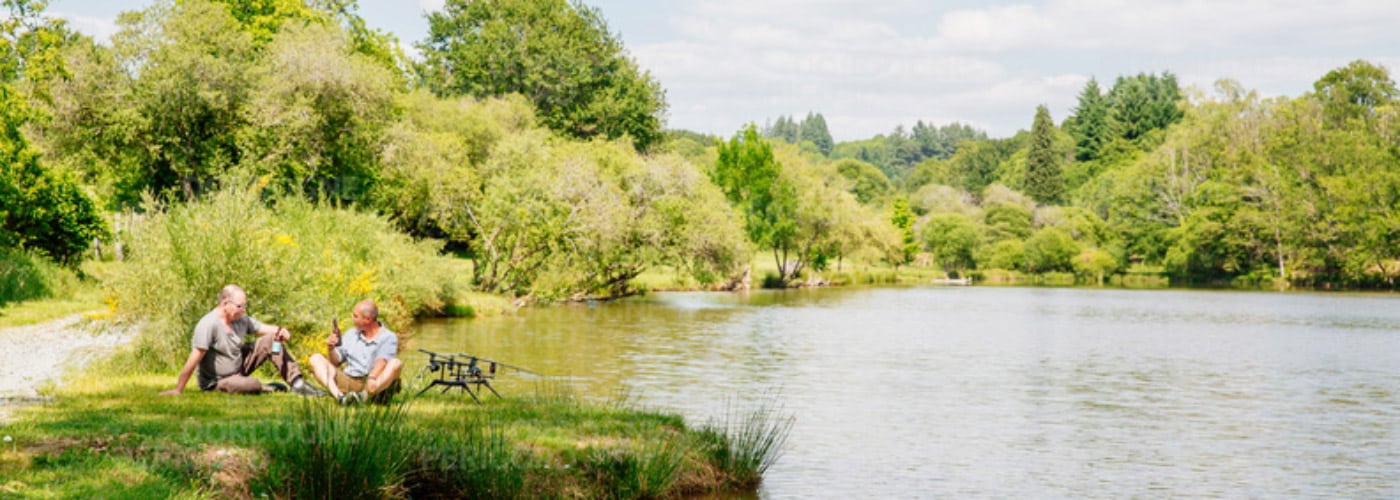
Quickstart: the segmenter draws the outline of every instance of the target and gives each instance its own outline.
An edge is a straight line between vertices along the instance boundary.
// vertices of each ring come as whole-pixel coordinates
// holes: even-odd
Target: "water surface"
[[[766,498],[1009,497],[1400,497],[1400,303],[1394,295],[968,287],[922,287],[657,294],[637,300],[531,309],[518,317],[434,322],[421,325],[413,347],[475,353],[563,377],[586,398],[604,401],[624,394],[643,405],[680,412],[696,423],[725,414],[727,408],[777,403],[796,420],[785,456],[767,475],[759,495]],[[530,391],[535,382],[506,374],[497,385],[507,395]]]

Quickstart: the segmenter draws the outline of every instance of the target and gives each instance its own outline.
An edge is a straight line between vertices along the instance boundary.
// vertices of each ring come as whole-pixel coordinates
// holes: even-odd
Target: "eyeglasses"
[[[241,310],[245,310],[246,311],[248,306],[247,302],[245,302],[241,304],[230,302],[229,303],[233,305],[237,308]]]

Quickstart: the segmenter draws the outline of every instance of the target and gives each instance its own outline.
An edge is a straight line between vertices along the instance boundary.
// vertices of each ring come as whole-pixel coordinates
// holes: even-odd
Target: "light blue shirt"
[[[380,359],[395,359],[398,349],[398,343],[396,334],[387,328],[381,325],[378,333],[373,340],[366,339],[360,330],[352,327],[342,338],[341,346],[336,347],[337,354],[344,364],[344,371],[346,375],[359,378],[368,376],[375,362]]]

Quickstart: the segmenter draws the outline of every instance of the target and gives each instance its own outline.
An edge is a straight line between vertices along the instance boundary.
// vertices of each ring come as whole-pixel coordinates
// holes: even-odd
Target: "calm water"
[[[698,423],[724,414],[727,406],[746,407],[774,400],[796,418],[786,454],[766,476],[761,497],[880,498],[932,497],[1095,498],[1156,497],[1400,497],[1400,296],[1380,295],[955,287],[928,287],[767,292],[658,294],[639,300],[529,310],[520,317],[423,324],[413,347],[471,352],[569,379],[586,398],[605,400],[625,393],[643,405],[677,411]],[[530,391],[536,382],[505,376],[498,385],[506,395]]]

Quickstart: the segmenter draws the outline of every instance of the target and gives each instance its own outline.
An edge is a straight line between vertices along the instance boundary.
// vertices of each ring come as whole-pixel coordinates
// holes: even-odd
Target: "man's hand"
[[[274,340],[281,342],[286,342],[290,337],[290,332],[283,327],[279,327],[278,331],[275,334]]]
[[[171,389],[159,393],[159,395],[164,396],[170,396],[182,394],[183,391],[180,389]]]
[[[327,339],[327,345],[332,348],[340,346],[341,342],[341,332],[337,318],[333,318],[332,321],[333,325],[332,334]]]

